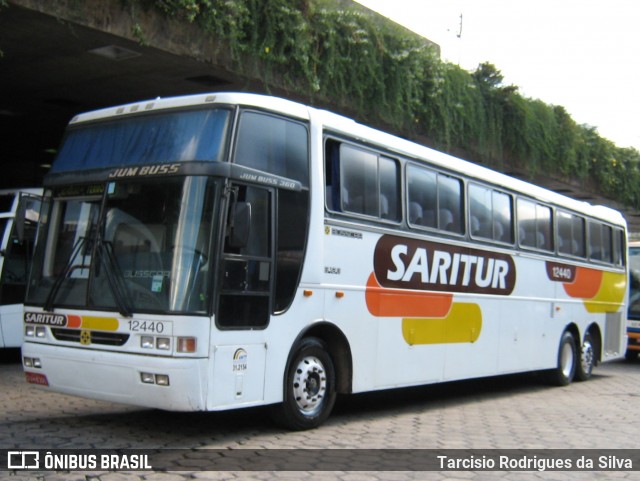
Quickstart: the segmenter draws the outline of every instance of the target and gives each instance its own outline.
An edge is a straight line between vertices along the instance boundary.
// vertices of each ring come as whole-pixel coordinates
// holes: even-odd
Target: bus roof
[[[356,138],[361,141],[412,159],[421,160],[450,171],[463,173],[469,177],[514,191],[519,192],[538,200],[560,206],[616,224],[625,225],[626,221],[620,212],[608,207],[580,201],[533,184],[396,136],[358,123],[352,119],[329,111],[311,107],[292,101],[272,96],[248,93],[218,92],[166,98],[159,98],[102,109],[77,115],[70,121],[70,125],[123,116],[124,115],[178,108],[219,104],[240,105],[254,107],[280,113],[301,120],[310,120],[321,125],[326,130]]]

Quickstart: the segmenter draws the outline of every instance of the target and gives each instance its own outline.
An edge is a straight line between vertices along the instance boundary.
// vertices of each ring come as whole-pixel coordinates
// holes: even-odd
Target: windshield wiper
[[[120,314],[125,317],[131,317],[132,313],[131,307],[132,303],[124,277],[113,252],[113,248],[111,243],[103,240],[100,236],[97,241],[97,253],[104,268],[109,286],[113,294]]]
[[[56,278],[47,296],[44,306],[44,310],[49,312],[53,310],[55,299],[64,281],[72,271],[78,268],[82,269],[91,267],[80,264],[75,265],[73,264],[76,258],[86,243],[87,238],[83,236],[78,238],[70,256],[63,270]]]

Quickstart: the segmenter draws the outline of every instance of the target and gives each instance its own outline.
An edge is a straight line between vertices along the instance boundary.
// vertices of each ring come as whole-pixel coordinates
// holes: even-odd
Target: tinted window
[[[332,210],[358,214],[396,221],[400,219],[401,215],[400,202],[400,172],[398,162],[375,152],[332,140],[327,140],[326,145],[326,165],[325,169],[326,187],[326,203],[328,208]]]
[[[610,227],[594,221],[589,221],[589,259],[610,263],[613,263],[613,229]]]
[[[411,165],[407,169],[408,182],[408,220],[410,225],[414,226],[434,228],[448,232],[463,233],[462,183],[459,179],[427,169]]]
[[[551,208],[525,199],[518,199],[517,203],[518,225],[518,238],[521,246],[526,247],[549,251],[552,249],[551,232],[552,234],[552,212]]]
[[[619,229],[614,229],[613,234],[613,253],[612,251],[613,259],[613,263],[616,265],[624,265],[624,258],[623,253],[625,249],[625,239],[624,232]]]
[[[557,216],[558,234],[558,252],[569,256],[582,257],[586,257],[585,246],[585,222],[583,218],[566,212],[558,212]]]
[[[253,112],[244,112],[241,116],[240,120],[235,159],[236,163],[265,172],[300,181],[303,186],[308,186],[308,135],[306,127],[300,123],[269,115]]]
[[[469,184],[470,224],[470,230],[473,237],[489,239],[500,242],[513,243],[512,199],[510,195],[482,186],[474,184]]]

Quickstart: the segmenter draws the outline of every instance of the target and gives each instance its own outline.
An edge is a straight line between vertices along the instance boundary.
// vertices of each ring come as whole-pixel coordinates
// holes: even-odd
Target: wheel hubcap
[[[568,378],[571,374],[573,368],[574,360],[574,353],[572,348],[570,344],[566,343],[562,348],[561,359],[561,367],[563,375]]]
[[[293,383],[293,395],[297,406],[300,412],[307,416],[312,416],[318,413],[321,409],[327,387],[327,381],[324,366],[318,358],[310,356],[302,359],[296,368]]]
[[[583,344],[581,360],[583,373],[589,373],[593,365],[594,353],[593,346],[588,340]]]

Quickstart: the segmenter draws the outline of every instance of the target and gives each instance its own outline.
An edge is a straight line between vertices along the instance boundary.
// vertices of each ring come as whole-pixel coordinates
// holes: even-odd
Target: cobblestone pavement
[[[170,413],[77,398],[41,391],[25,383],[21,367],[14,357],[3,355],[0,361],[0,449],[123,449],[127,448],[242,449],[605,449],[640,449],[638,414],[640,407],[640,362],[615,362],[599,366],[590,381],[560,388],[547,386],[535,375],[511,376],[351,396],[340,399],[334,413],[324,425],[313,431],[287,432],[273,425],[263,408],[220,413]],[[640,471],[546,472],[432,471],[187,471],[183,463],[180,471],[156,472],[150,471],[34,472],[0,471],[0,480],[87,481],[178,481],[190,479],[233,480],[271,480],[282,479],[322,481],[338,479],[343,481],[472,480],[504,479],[518,481],[584,479],[640,479]]]

